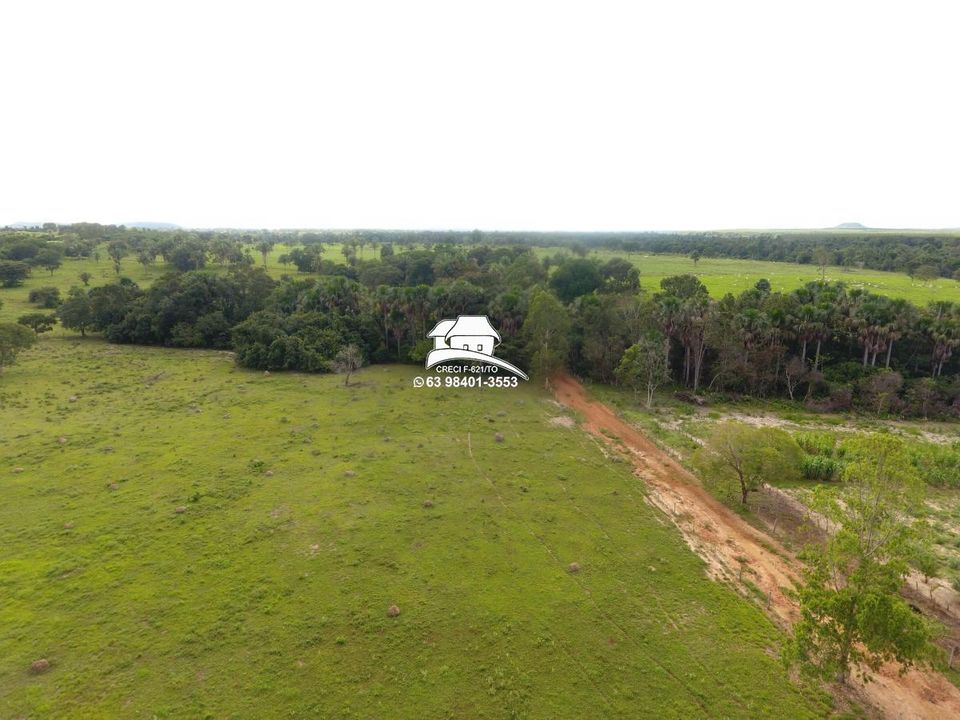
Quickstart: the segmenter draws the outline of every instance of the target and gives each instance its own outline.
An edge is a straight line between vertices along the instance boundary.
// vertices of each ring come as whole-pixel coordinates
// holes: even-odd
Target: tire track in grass
[[[705,717],[714,717],[702,695],[641,646],[633,635],[628,631],[598,604],[585,584],[575,574],[567,573],[568,578],[575,582],[598,614],[619,631],[622,637],[630,641],[643,656],[683,689],[703,712]],[[496,485],[482,469],[473,454],[471,447],[469,455],[479,476],[490,486],[504,511],[510,510]],[[545,551],[562,570],[564,564],[545,540],[535,532],[530,523],[521,517],[520,521],[527,530],[538,542]],[[590,679],[609,707],[614,708],[610,698]],[[586,675],[586,671],[581,663],[581,669]]]
[[[625,554],[595,515],[587,512],[570,496],[566,483],[561,480],[560,484],[568,501],[578,514],[596,527],[612,548],[615,556],[628,565],[637,562]],[[691,653],[690,660],[703,672],[705,677],[709,677],[727,692],[739,705],[742,709],[749,712],[751,708],[739,692],[717,675],[709,670],[707,666]],[[667,610],[656,595],[652,595],[663,618],[672,625],[675,630],[680,630],[673,616]],[[624,591],[629,592],[622,580],[616,581],[624,587]],[[588,435],[591,441],[602,447],[596,439]]]
[[[553,642],[555,647],[559,647],[565,656],[573,662],[587,682],[601,698],[610,711],[615,711],[616,707],[608,696],[589,674],[584,664],[570,652],[565,643],[556,639],[549,631],[545,631]],[[468,455],[475,467],[477,474],[490,486],[497,498],[498,502],[505,511],[508,509],[496,485],[482,470],[474,456],[472,450],[471,432],[467,432]],[[500,527],[500,523],[488,510],[484,509],[484,513],[496,527]],[[553,559],[560,565],[560,560],[556,556],[541,540],[542,544]],[[524,522],[525,527],[528,525]]]

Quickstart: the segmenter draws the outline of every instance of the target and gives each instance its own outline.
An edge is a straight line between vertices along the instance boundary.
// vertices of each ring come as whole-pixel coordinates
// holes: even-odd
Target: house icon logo
[[[496,345],[500,344],[501,338],[486,316],[460,315],[455,320],[443,319],[426,336],[434,340],[434,348],[427,355],[425,365],[427,370],[441,363],[452,361],[462,361],[481,362],[507,370],[527,381],[528,375],[512,364],[494,356],[493,352]]]

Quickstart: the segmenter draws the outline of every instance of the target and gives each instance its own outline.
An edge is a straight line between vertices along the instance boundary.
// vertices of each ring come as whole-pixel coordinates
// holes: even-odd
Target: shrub
[[[853,361],[845,361],[827,367],[824,371],[825,379],[832,383],[846,384],[856,382],[875,374],[880,371],[872,366],[864,366],[861,362]]]
[[[827,396],[822,398],[812,399],[808,402],[808,406],[815,410],[823,412],[833,412],[846,411],[851,409],[853,402],[853,389],[848,385],[831,385]]]
[[[842,464],[837,460],[831,457],[823,455],[805,455],[801,462],[801,471],[805,479],[816,481],[827,482],[835,480],[839,475],[842,469]]]
[[[29,293],[28,297],[29,303],[38,304],[42,307],[49,309],[58,307],[61,302],[60,290],[56,287],[48,286],[32,289]]]
[[[960,443],[956,443],[952,446],[944,446],[924,443],[911,449],[911,458],[912,462],[925,482],[935,487],[948,488],[960,488]]]
[[[833,457],[838,452],[836,435],[828,432],[820,432],[811,431],[796,434],[795,439],[802,449],[807,453],[813,455],[818,455],[826,457]]]

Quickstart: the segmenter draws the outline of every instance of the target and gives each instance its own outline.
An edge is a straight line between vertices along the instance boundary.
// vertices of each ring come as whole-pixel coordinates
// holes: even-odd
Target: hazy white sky
[[[815,0],[613,2],[511,1],[170,2],[5,0],[0,6],[0,221],[169,221],[187,226],[544,229],[666,229],[728,227],[823,227],[851,220],[874,226],[960,227],[960,59],[956,44],[960,3]]]

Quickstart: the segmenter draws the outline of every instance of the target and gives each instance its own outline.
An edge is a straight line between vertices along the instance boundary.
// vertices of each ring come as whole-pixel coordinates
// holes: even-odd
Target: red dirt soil
[[[679,529],[690,548],[706,561],[709,575],[714,579],[728,582],[746,595],[744,580],[749,580],[767,596],[767,613],[786,630],[798,615],[798,607],[782,590],[792,587],[798,576],[799,561],[776,540],[750,525],[701,487],[696,478],[653,442],[603,403],[590,399],[582,385],[570,376],[559,376],[552,379],[556,400],[583,415],[583,429],[603,441],[624,448],[633,459],[636,474],[649,488],[648,501],[667,515]],[[877,717],[901,720],[940,720],[960,718],[960,690],[938,673],[912,670],[900,677],[896,666],[890,665],[873,675],[873,681],[865,684],[850,682],[859,701],[875,709]]]

